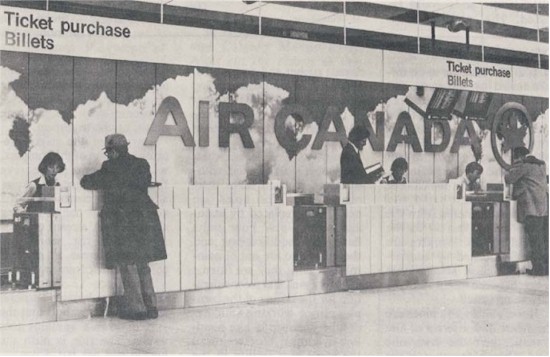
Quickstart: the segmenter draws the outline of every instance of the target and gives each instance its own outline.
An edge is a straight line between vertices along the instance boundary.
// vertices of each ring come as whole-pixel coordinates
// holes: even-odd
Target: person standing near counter
[[[106,137],[104,150],[108,160],[103,162],[101,169],[82,178],[80,184],[85,189],[104,190],[104,204],[100,214],[106,265],[109,269],[119,268],[123,282],[125,306],[121,307],[118,314],[120,318],[135,320],[152,319],[158,317],[155,294],[150,270],[148,262],[163,260],[167,258],[164,240],[156,205],[148,195],[148,188],[151,183],[151,176],[149,164],[145,159],[138,158],[128,153],[128,143],[124,135],[113,134]]]
[[[348,142],[342,151],[340,159],[341,175],[341,183],[346,184],[368,184],[375,183],[380,178],[381,174],[367,174],[363,165],[360,153],[365,145],[370,134],[366,127],[358,125],[355,125],[351,130],[348,136]]]
[[[548,275],[548,236],[546,235],[547,227],[545,227],[548,216],[548,187],[546,179],[546,167],[545,162],[529,154],[529,150],[524,147],[518,147],[513,150],[513,161],[512,166],[505,176],[505,182],[508,184],[513,184],[513,198],[517,200],[517,220],[524,225],[525,232],[528,237],[531,250],[531,257],[532,269],[527,271],[530,275]]]
[[[466,191],[480,191],[484,188],[481,182],[481,175],[483,172],[483,166],[476,162],[471,162],[467,164],[465,170],[465,174],[459,178],[459,183],[464,185]]]

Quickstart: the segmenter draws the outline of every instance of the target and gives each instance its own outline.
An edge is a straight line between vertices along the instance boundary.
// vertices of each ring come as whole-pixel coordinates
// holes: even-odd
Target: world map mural
[[[209,68],[8,52],[1,52],[1,68],[2,129],[0,143],[2,154],[2,176],[1,199],[3,207],[10,207],[29,181],[39,176],[37,167],[43,156],[50,151],[58,152],[65,160],[66,170],[57,177],[62,185],[77,185],[83,175],[99,168],[105,157],[102,151],[105,135],[116,132],[127,135],[130,153],[148,159],[155,181],[167,185],[210,184],[260,184],[272,180],[282,180],[289,192],[320,193],[324,184],[340,182],[339,158],[345,138],[355,124],[367,125],[373,134],[362,154],[364,165],[382,163],[387,173],[394,158],[403,157],[409,162],[408,181],[414,183],[446,182],[461,175],[468,162],[477,160],[485,167],[484,178],[486,182],[501,182],[503,172],[491,148],[491,129],[495,114],[506,103],[520,103],[533,121],[533,153],[548,162],[548,101],[544,98],[491,94],[486,118],[466,119],[464,113],[451,112],[443,125],[425,115],[438,94],[437,89],[433,88]],[[182,112],[167,111],[162,126],[177,126],[181,119],[188,127],[194,145],[187,145],[180,135],[159,135],[152,146],[144,144],[161,105],[171,97]],[[499,143],[503,149],[509,141],[501,137]],[[529,134],[519,138],[528,144]],[[466,99],[470,93],[458,93]],[[433,151],[438,144],[442,149]]]

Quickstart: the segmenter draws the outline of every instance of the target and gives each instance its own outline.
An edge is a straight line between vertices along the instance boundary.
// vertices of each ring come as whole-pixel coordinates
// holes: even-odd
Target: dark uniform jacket
[[[164,240],[156,205],[148,195],[148,187],[151,182],[150,167],[146,160],[129,154],[125,154],[115,159],[103,162],[101,169],[89,175],[85,175],[80,182],[83,189],[104,190],[104,205],[100,213],[101,221],[101,228],[107,268],[115,268],[117,264],[124,265],[162,260],[167,258]]]
[[[341,174],[341,183],[346,184],[368,184],[376,182],[376,177],[367,174],[364,168],[360,155],[352,145],[350,142],[344,148],[341,154],[340,160]]]
[[[517,199],[517,218],[519,222],[524,222],[526,216],[535,216],[537,217],[548,216],[548,187],[546,181],[546,169],[545,162],[538,159],[533,156],[527,156],[523,161],[514,163],[509,171],[505,176],[505,182],[509,184],[513,184],[513,198]]]

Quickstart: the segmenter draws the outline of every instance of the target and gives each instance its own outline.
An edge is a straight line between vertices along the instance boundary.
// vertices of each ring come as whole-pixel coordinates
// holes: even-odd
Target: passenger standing
[[[163,260],[167,258],[157,207],[148,195],[148,188],[151,183],[150,167],[145,159],[138,158],[128,153],[128,143],[124,135],[112,134],[105,138],[105,154],[109,160],[103,162],[101,169],[81,179],[81,186],[85,189],[104,189],[104,205],[100,214],[106,265],[110,269],[119,268],[123,282],[125,306],[119,311],[119,317],[125,319],[139,320],[158,317],[155,292],[148,263],[152,261]]]
[[[531,249],[531,257],[532,269],[527,272],[532,275],[548,275],[548,237],[547,233],[548,211],[548,187],[546,177],[546,169],[545,162],[529,154],[529,150],[524,147],[518,147],[513,150],[513,163],[511,168],[505,176],[505,182],[509,184],[513,184],[513,198],[517,200],[517,220],[523,224],[525,232],[528,237]]]

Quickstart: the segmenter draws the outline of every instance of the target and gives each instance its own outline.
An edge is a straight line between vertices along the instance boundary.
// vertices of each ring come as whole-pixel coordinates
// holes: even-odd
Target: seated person
[[[483,189],[481,181],[481,175],[483,172],[483,167],[479,163],[475,162],[471,162],[467,164],[465,170],[465,174],[458,179],[460,184],[464,185],[466,191],[480,191]]]
[[[60,155],[54,152],[50,152],[44,156],[38,167],[38,171],[43,175],[31,181],[27,186],[22,196],[16,201],[16,205],[14,208],[14,212],[18,213],[27,211],[30,212],[35,212],[40,211],[41,206],[38,202],[34,202],[28,198],[43,196],[42,195],[42,188],[46,186],[59,186],[59,184],[56,180],[56,175],[64,171],[65,165]]]
[[[405,184],[408,182],[404,176],[408,169],[408,164],[405,159],[400,157],[396,159],[392,162],[391,169],[392,174],[384,177],[380,180],[380,184]]]

